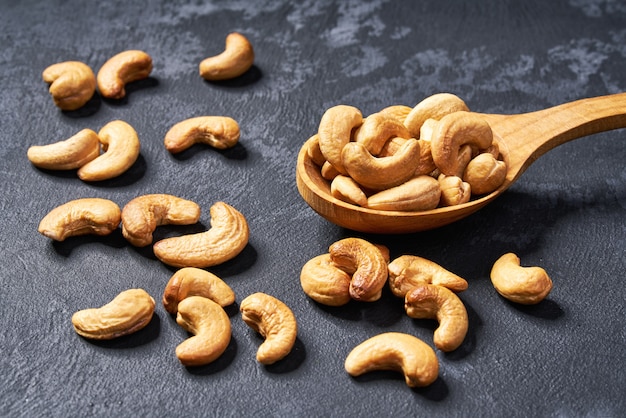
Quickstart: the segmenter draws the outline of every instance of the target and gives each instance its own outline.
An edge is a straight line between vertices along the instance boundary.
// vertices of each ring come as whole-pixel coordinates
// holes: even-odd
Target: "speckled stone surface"
[[[295,186],[295,164],[300,145],[316,131],[322,112],[336,104],[350,104],[369,114],[396,103],[412,106],[433,93],[449,91],[463,98],[472,110],[488,113],[521,113],[578,99],[626,91],[626,5],[613,0],[439,1],[426,2],[368,1],[186,1],[106,2],[0,0],[0,137],[2,232],[0,236],[0,416],[485,416],[623,416],[626,406],[625,250],[626,246],[626,130],[611,131],[567,143],[541,157],[506,194],[474,216],[438,230],[402,236],[364,235],[329,224],[306,205]],[[233,261],[209,269],[230,284],[239,301],[258,290],[278,297],[292,308],[300,324],[295,350],[281,362],[265,368],[254,360],[260,340],[241,320],[237,304],[227,309],[232,321],[232,341],[223,356],[210,366],[186,369],[175,359],[174,348],[188,336],[159,302],[150,326],[132,336],[98,344],[75,335],[70,320],[73,311],[105,304],[122,290],[141,286],[158,301],[173,270],[156,260],[150,248],[130,247],[119,231],[108,237],[83,237],[56,244],[36,232],[39,220],[55,206],[80,197],[104,197],[123,205],[140,194],[169,193],[196,201],[204,209],[199,225],[159,228],[156,238],[209,229],[209,206],[222,199],[245,214],[251,229],[249,246]],[[394,331],[412,333],[431,345],[435,322],[407,318],[402,303],[386,289],[380,301],[330,308],[316,304],[301,291],[299,272],[306,260],[325,252],[333,241],[357,235],[388,246],[392,257],[410,253],[428,258],[469,280],[469,288],[460,295],[469,313],[469,333],[458,351],[439,353],[440,376],[432,386],[411,391],[397,372],[379,372],[352,379],[342,368],[345,357],[354,345],[379,332]],[[102,183],[83,183],[76,175],[35,169],[25,157],[28,146],[64,140],[85,127],[97,130],[113,119],[124,119],[136,129],[141,142],[141,157],[126,174]],[[40,73],[51,63],[79,59],[97,71],[109,57],[125,49],[143,49],[154,58],[152,77],[131,86],[127,98],[118,102],[96,97],[79,111],[62,112],[54,106]],[[491,265],[504,252],[516,252],[524,265],[542,265],[552,277],[555,289],[537,306],[521,307],[499,298],[488,279]],[[233,150],[221,151],[199,146],[174,157],[163,148],[163,136],[174,123],[199,115],[228,115],[240,122],[241,140]],[[204,82],[197,73],[200,60],[223,51],[225,35],[235,30],[247,35],[256,49],[255,67],[239,79],[220,83]]]

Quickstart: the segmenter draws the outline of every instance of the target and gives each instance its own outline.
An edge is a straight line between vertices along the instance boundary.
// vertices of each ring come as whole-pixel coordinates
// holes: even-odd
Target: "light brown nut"
[[[100,145],[98,135],[92,129],[83,129],[68,139],[46,145],[37,145],[29,147],[27,152],[27,156],[30,162],[37,167],[44,169],[55,170],[69,170],[76,169],[91,161],[100,155]]]
[[[414,255],[402,255],[393,260],[388,264],[389,278],[389,285],[393,294],[398,297],[404,298],[409,291],[419,284],[431,284],[445,287],[454,292],[460,292],[465,290],[469,287],[467,281],[459,276],[447,270],[433,261]]]
[[[248,296],[241,302],[240,307],[243,321],[251,328],[265,338],[264,342],[258,347],[256,358],[259,363],[266,365],[272,364],[286,357],[291,351],[295,343],[298,329],[296,319],[292,311],[286,304],[274,297],[261,292],[257,292]]]
[[[540,303],[548,295],[553,286],[552,281],[544,269],[538,266],[530,267],[524,267],[520,266],[520,260],[518,256],[513,253],[507,253],[500,257],[493,265],[490,275],[492,283],[497,292],[506,299],[516,303],[528,305]]]
[[[133,245],[139,247],[143,247],[151,244],[153,240],[153,233],[158,226],[169,224],[178,225],[187,225],[197,223],[200,217],[201,211],[200,206],[192,201],[168,194],[149,194],[136,197],[127,203],[122,210],[121,218],[122,224],[122,235]]]
[[[417,104],[406,117],[404,123],[412,136],[416,138],[420,138],[420,130],[422,126],[427,119],[439,120],[447,114],[459,111],[470,111],[464,101],[457,96],[450,93],[437,93],[426,98]]]
[[[402,105],[392,105],[382,109],[378,113],[382,114],[395,119],[402,123],[403,123],[408,115],[412,109],[410,106]]]
[[[412,318],[427,319],[436,319],[439,325],[434,332],[434,343],[437,348],[445,352],[449,352],[458,348],[463,342],[467,333],[469,324],[466,308],[460,298],[450,290],[444,287],[430,284],[417,284],[414,288],[407,293],[405,297],[405,310],[408,316]]]
[[[360,185],[373,190],[382,190],[397,186],[406,182],[414,175],[415,169],[420,159],[420,154],[419,143],[414,139],[409,139],[406,143],[402,145],[394,155],[387,157],[376,157],[371,154],[362,143],[355,142],[351,142],[345,145],[342,152],[342,161],[345,168],[349,175]]]
[[[163,239],[154,244],[153,249],[156,257],[166,264],[176,267],[190,267],[205,268],[223,263],[237,256],[247,245],[249,237],[249,228],[245,217],[233,207],[223,202],[217,202],[210,207],[211,223],[211,228],[204,232]]]
[[[465,203],[469,201],[471,197],[471,188],[469,183],[465,182],[460,178],[456,176],[446,176],[445,174],[441,174],[438,178],[441,190],[440,206],[452,206]]]
[[[487,194],[492,192],[499,188],[505,180],[507,171],[506,162],[498,160],[490,153],[482,153],[470,160],[463,174],[463,180],[471,186],[472,193],[476,195]]]
[[[121,219],[121,210],[117,204],[107,199],[97,198],[83,198],[69,201],[51,210],[39,223],[38,230],[42,235],[57,241],[62,241],[69,237],[83,235],[92,234],[101,236],[110,234],[119,227]]]
[[[136,132],[132,126],[121,120],[114,120],[103,126],[98,133],[98,135],[102,148],[105,152],[78,169],[77,174],[80,179],[84,181],[100,181],[110,179],[119,176],[128,170],[136,161],[139,156],[140,150],[140,142]]]
[[[438,180],[427,175],[419,175],[398,186],[384,190],[369,196],[367,206],[369,209],[403,211],[419,211],[428,210],[436,208],[440,200],[441,191]]]
[[[71,321],[77,334],[89,339],[106,340],[112,339],[138,331],[148,325],[152,318],[155,306],[155,300],[143,289],[130,289],[120,293],[110,302],[99,308],[91,308],[79,311],[73,314]]]
[[[206,58],[199,63],[199,73],[201,77],[207,80],[214,81],[231,79],[242,75],[252,67],[255,57],[254,51],[252,45],[245,36],[236,32],[228,34],[225,41],[225,50],[218,55]]]
[[[411,136],[406,128],[401,122],[394,118],[381,113],[376,113],[366,117],[363,121],[362,125],[355,131],[354,140],[359,143],[363,144],[370,154],[377,156],[380,154],[383,147],[388,140],[395,137],[406,138],[411,138]]]
[[[106,61],[99,70],[97,76],[97,84],[101,95],[106,98],[111,99],[120,99],[126,96],[126,92],[125,88],[127,84],[136,81],[147,78],[151,73],[153,66],[151,56],[145,52],[140,50],[126,50],[115,55]]]
[[[440,171],[447,175],[453,175],[462,176],[462,170],[459,174],[459,155],[461,148],[465,145],[469,145],[473,152],[486,149],[491,146],[493,139],[493,133],[488,122],[479,115],[471,112],[459,111],[447,115],[441,118],[434,131],[431,141],[431,150],[435,164]]]
[[[387,262],[380,248],[369,242],[363,239],[351,237],[337,241],[329,247],[330,259],[333,264],[347,273],[352,276],[349,289],[350,295],[354,300],[366,302],[372,302],[381,298],[383,288],[388,278]]]
[[[346,304],[352,299],[350,295],[350,286],[351,276],[344,271],[335,266],[330,259],[330,254],[323,254],[313,258],[305,263],[300,274],[300,283],[305,294],[318,303],[329,306],[341,306]]]
[[[70,111],[75,110],[83,106],[93,97],[96,87],[96,78],[91,68],[87,65],[79,61],[69,61],[54,64],[46,68],[42,74],[43,79],[46,83],[50,83],[49,90],[54,102],[60,109]]]
[[[331,181],[336,177],[339,175],[343,175],[330,163],[331,162],[325,161],[321,167],[320,173],[321,173],[322,178],[327,179],[325,180]]]
[[[410,139],[407,138],[393,137],[387,141],[379,153],[378,157],[386,157],[394,155],[400,148],[403,145]]]
[[[331,195],[338,199],[354,205],[363,206],[367,206],[367,197],[365,193],[361,188],[358,183],[354,181],[351,177],[342,175],[335,176],[330,185]]]
[[[315,164],[321,167],[326,161],[326,160],[321,151],[319,144],[319,134],[314,134],[307,143],[310,145],[307,148],[307,154]]]
[[[403,373],[406,384],[410,387],[424,387],[430,385],[437,379],[439,371],[439,362],[433,349],[427,344],[418,338],[409,334],[394,332],[387,332],[372,337],[358,345],[347,356],[344,366],[346,371],[352,376],[359,376],[370,371],[381,370],[397,371]]]
[[[224,149],[231,148],[238,143],[240,136],[240,129],[238,123],[232,118],[225,116],[201,116],[184,120],[176,124],[166,133],[164,141],[165,148],[172,153],[177,153],[181,152],[197,143],[205,144],[218,149]]]
[[[228,306],[234,303],[235,299],[235,294],[231,288],[221,279],[216,275],[205,270],[193,267],[187,267],[178,270],[172,275],[164,290],[162,301],[165,308],[170,314],[176,314],[178,310],[178,305],[182,300],[192,296],[201,296],[212,300],[222,307]]]
[[[343,105],[336,105],[326,110],[321,119],[318,130],[320,149],[326,160],[341,174],[347,174],[342,162],[342,153],[343,147],[351,141],[353,131],[363,123],[363,119],[361,111],[353,106]]]
[[[229,345],[231,337],[231,326],[230,319],[222,307],[210,299],[200,296],[191,296],[182,300],[178,305],[176,320],[177,324],[193,335],[178,345],[175,351],[177,357],[184,366],[202,366],[213,362],[223,354]]]

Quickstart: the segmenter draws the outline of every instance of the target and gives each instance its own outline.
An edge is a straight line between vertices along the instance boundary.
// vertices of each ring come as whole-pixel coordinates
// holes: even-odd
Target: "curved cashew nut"
[[[156,257],[166,264],[176,267],[194,267],[203,268],[220,264],[237,256],[247,245],[249,237],[249,228],[245,217],[233,207],[223,202],[217,202],[210,208],[211,222],[211,228],[204,232],[177,237],[167,238],[155,243],[153,249]]]
[[[235,300],[235,293],[224,281],[214,274],[202,269],[191,267],[186,267],[177,271],[172,275],[165,288],[163,295],[162,301],[165,308],[169,313],[173,314],[177,313],[179,304],[182,300],[192,296],[201,296],[210,299],[223,307],[231,305]]]
[[[121,210],[117,204],[107,199],[95,198],[83,198],[70,201],[55,208],[42,218],[38,227],[38,231],[43,235],[57,241],[62,241],[69,237],[90,234],[101,235],[107,235],[113,232],[119,226],[121,219]]]
[[[402,123],[403,123],[408,115],[412,109],[410,106],[402,105],[392,105],[382,109],[378,113],[382,114],[395,119]]]
[[[329,248],[330,258],[333,264],[347,273],[351,276],[349,291],[352,298],[359,301],[370,302],[376,301],[381,298],[383,288],[387,280],[388,275],[387,266],[387,261],[381,250],[375,245],[361,238],[346,238],[333,243]]]
[[[441,189],[438,181],[432,177],[425,175],[419,175],[398,186],[384,190],[369,196],[368,200],[367,207],[371,209],[382,210],[405,211],[419,211],[428,210],[436,208],[440,201]]]
[[[80,179],[84,181],[100,181],[110,179],[118,176],[125,172],[134,164],[138,157],[140,152],[140,142],[136,132],[130,124],[120,120],[115,120],[108,123],[99,130],[98,136],[103,149],[105,152],[78,169],[77,174]]]
[[[199,205],[192,201],[183,199],[169,194],[149,194],[137,197],[128,202],[122,210],[121,218],[122,224],[122,235],[133,245],[139,247],[143,247],[152,243],[153,237],[153,233],[157,226],[169,224],[180,225],[186,225],[198,222],[200,216],[201,210]]]
[[[155,303],[154,299],[143,289],[129,289],[118,294],[112,301],[101,307],[82,310],[74,313],[71,320],[76,333],[86,338],[102,340],[112,339],[138,331],[148,325],[154,313]]]
[[[395,332],[387,332],[372,337],[358,345],[350,352],[345,361],[345,370],[352,376],[358,376],[371,371],[380,370],[390,370],[400,372],[404,374],[406,384],[410,387],[424,387],[430,385],[437,379],[439,370],[439,362],[433,349],[423,341],[416,337],[408,334]]]
[[[409,139],[394,155],[387,157],[374,157],[366,148],[363,144],[356,142],[351,142],[345,145],[342,152],[342,161],[345,168],[349,175],[358,183],[367,188],[375,190],[382,190],[397,186],[406,182],[414,175],[415,169],[420,159],[420,151],[419,143],[414,139]]]
[[[233,147],[238,143],[240,136],[240,129],[238,124],[234,119],[224,116],[201,116],[184,120],[176,124],[167,132],[164,140],[165,148],[172,153],[179,153],[197,143],[203,143],[218,149],[225,149]]]
[[[468,289],[468,284],[466,280],[447,270],[433,261],[414,255],[401,255],[388,264],[389,278],[389,285],[393,294],[398,297],[404,298],[409,291],[419,284],[431,284],[445,287],[455,292],[460,292]]]
[[[274,297],[263,293],[258,292],[248,296],[241,302],[240,309],[243,321],[251,328],[266,339],[258,348],[256,355],[257,361],[265,365],[272,364],[282,359],[290,353],[296,340],[297,334],[297,324],[295,316],[289,307],[281,301]]]
[[[321,119],[318,129],[319,143],[320,149],[326,160],[341,174],[347,174],[342,162],[342,151],[345,145],[351,141],[353,131],[363,123],[363,119],[361,111],[353,106],[343,105],[336,105],[326,110]]]
[[[358,183],[354,181],[351,177],[342,175],[336,175],[332,180],[330,187],[331,195],[336,198],[345,202],[360,206],[367,206],[367,196],[361,188]]]
[[[27,152],[27,156],[30,162],[37,167],[44,169],[55,170],[69,170],[76,169],[99,156],[100,152],[99,136],[92,129],[83,129],[68,139],[46,145],[37,145],[29,147]]]
[[[97,83],[99,91],[103,97],[111,99],[120,99],[126,96],[125,85],[131,82],[147,78],[151,72],[153,67],[151,56],[143,51],[137,50],[128,50],[116,54],[105,62],[98,72],[97,77]]]
[[[301,270],[300,281],[302,287],[305,294],[318,303],[329,306],[341,306],[346,304],[351,300],[350,291],[349,292],[351,278],[349,274],[335,266],[330,259],[330,254],[323,254],[313,258],[305,263]]]
[[[507,171],[506,162],[498,160],[490,153],[482,153],[470,160],[465,169],[463,176],[463,180],[471,186],[472,193],[478,195],[491,193],[500,187],[503,183],[506,177]]]
[[[438,328],[434,331],[434,343],[437,348],[446,352],[452,351],[458,348],[464,340],[468,330],[468,318],[466,309],[460,298],[450,290],[444,287],[430,284],[418,284],[405,295],[405,309],[408,316],[412,318],[417,318],[436,319],[439,324]]]
[[[463,100],[451,93],[437,93],[426,98],[417,104],[410,112],[404,121],[404,124],[407,128],[412,136],[416,138],[420,138],[420,131],[422,126],[427,119],[439,120],[448,114],[459,111],[469,111],[469,109]]]
[[[210,299],[200,296],[191,296],[179,302],[176,320],[177,324],[193,335],[178,345],[175,351],[177,357],[184,366],[200,366],[208,364],[214,361],[222,355],[229,345],[231,337],[231,326],[230,319],[222,307]]]
[[[374,156],[378,156],[388,140],[395,137],[406,138],[412,138],[406,127],[398,120],[383,113],[375,113],[368,116],[364,119],[362,124],[354,134],[354,140],[359,143],[362,143],[369,152]]]
[[[199,66],[199,73],[202,78],[213,81],[231,79],[242,75],[252,67],[255,56],[253,48],[248,39],[244,35],[234,32],[227,35],[225,43],[225,49],[221,54],[202,60]]]
[[[470,200],[472,191],[469,183],[456,176],[446,176],[445,174],[441,174],[438,178],[441,190],[441,197],[440,202],[441,206],[452,206],[468,202]]]
[[[521,267],[519,258],[513,253],[507,253],[500,257],[493,265],[490,275],[492,283],[497,292],[505,298],[513,302],[527,305],[539,303],[548,295],[552,288],[553,284],[550,278],[544,269],[536,266],[532,267]]]
[[[326,161],[324,156],[321,151],[319,143],[319,136],[316,132],[307,142],[309,144],[307,148],[307,154],[316,165],[321,167]]]
[[[78,61],[68,61],[51,65],[43,71],[42,76],[45,82],[50,83],[49,90],[54,102],[60,109],[69,111],[78,109],[84,105],[93,97],[96,87],[96,78],[91,68],[87,65]]]

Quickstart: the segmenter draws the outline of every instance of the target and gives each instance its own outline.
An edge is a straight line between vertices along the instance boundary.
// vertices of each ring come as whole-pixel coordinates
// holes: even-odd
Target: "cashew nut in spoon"
[[[177,123],[166,133],[164,141],[165,148],[172,153],[177,153],[181,152],[197,143],[202,143],[218,149],[224,149],[231,148],[238,143],[240,136],[240,129],[238,123],[232,118],[225,116],[201,116],[190,118]]]
[[[121,211],[118,205],[111,200],[99,198],[82,198],[69,201],[51,210],[39,223],[38,230],[42,235],[57,241],[62,241],[69,237],[83,235],[92,234],[101,236],[110,234],[117,229],[121,221]]]
[[[414,255],[401,255],[393,260],[388,264],[389,278],[389,285],[393,294],[398,297],[404,298],[408,292],[414,288],[417,284],[429,284],[446,287],[454,292],[460,292],[468,289],[468,282],[461,277],[449,271],[433,261]]]
[[[71,137],[65,140],[45,145],[35,145],[28,148],[27,155],[30,162],[37,167],[44,169],[55,170],[70,170],[79,168],[89,162],[93,160],[100,155],[100,144],[98,134],[90,129],[83,129]]]
[[[362,124],[355,132],[354,137],[354,141],[363,144],[368,151],[374,156],[378,156],[386,142],[391,138],[398,137],[407,139],[411,137],[408,130],[401,122],[394,118],[385,114],[379,112],[368,116],[364,119]]]
[[[182,300],[192,296],[201,296],[212,300],[222,307],[228,306],[234,303],[235,299],[235,293],[224,281],[214,274],[205,270],[193,267],[187,267],[178,270],[172,275],[164,290],[162,301],[165,308],[170,314],[176,314],[178,310],[178,305]]]
[[[360,206],[366,206],[368,201],[367,197],[365,193],[357,182],[349,176],[338,174],[333,179],[331,182],[330,189],[331,195],[346,202]]]
[[[78,109],[87,103],[94,95],[96,88],[96,78],[91,68],[82,62],[78,61],[67,61],[54,64],[48,67],[43,71],[42,76],[45,82],[50,83],[49,90],[54,102],[60,109],[70,111]]]
[[[440,201],[441,192],[441,188],[438,181],[433,177],[426,175],[419,175],[397,186],[386,189],[373,194],[368,197],[367,208],[377,210],[402,211],[419,211],[428,210],[436,208]]]
[[[221,54],[206,58],[199,63],[199,72],[201,77],[207,80],[214,81],[231,79],[242,75],[252,67],[255,57],[254,50],[249,40],[244,35],[234,32],[227,35],[225,43],[225,49]]]
[[[463,100],[454,94],[448,93],[437,93],[425,98],[414,107],[405,118],[404,123],[412,137],[420,138],[421,128],[427,119],[439,120],[448,114],[459,111],[469,111],[469,109]]]
[[[144,51],[136,50],[126,50],[115,55],[106,61],[99,70],[97,76],[97,84],[101,95],[106,98],[113,99],[121,99],[126,96],[126,85],[132,82],[147,78],[151,72],[153,67],[151,56]]]
[[[540,303],[549,294],[552,289],[553,285],[552,281],[544,269],[538,266],[528,267],[522,267],[518,256],[513,253],[506,253],[499,258],[493,265],[490,275],[493,286],[500,295],[509,300],[516,303],[528,305]]]
[[[347,174],[342,162],[342,151],[345,145],[349,143],[352,139],[353,131],[363,123],[363,119],[361,111],[355,107],[346,105],[336,105],[326,110],[321,118],[318,129],[318,139],[321,152],[327,161],[341,174]]]

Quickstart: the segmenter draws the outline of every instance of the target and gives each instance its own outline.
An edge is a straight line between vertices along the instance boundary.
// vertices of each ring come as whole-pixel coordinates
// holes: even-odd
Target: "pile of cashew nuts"
[[[320,121],[318,131],[311,139],[307,152],[312,161],[320,167],[321,176],[330,182],[331,196],[351,204],[377,210],[420,211],[466,203],[474,196],[488,194],[495,190],[505,181],[506,163],[501,160],[498,143],[487,121],[479,115],[470,111],[462,99],[450,93],[439,93],[426,98],[413,107],[394,105],[366,117],[357,108],[347,105],[337,105],[326,110]]]

